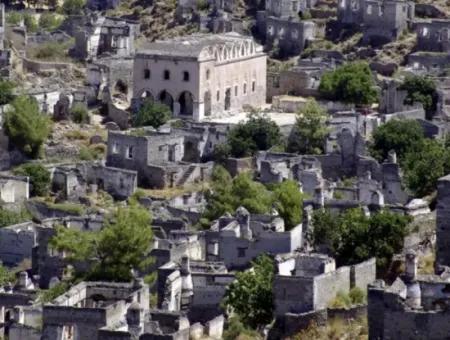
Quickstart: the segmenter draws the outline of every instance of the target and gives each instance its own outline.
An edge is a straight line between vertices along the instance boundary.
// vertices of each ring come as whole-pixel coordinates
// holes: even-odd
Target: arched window
[[[163,76],[164,80],[170,80],[170,71],[168,70],[164,70],[164,72]]]
[[[243,94],[246,94],[247,92],[247,85],[245,82],[243,85]]]
[[[252,81],[252,92],[255,92],[256,88],[256,81]]]
[[[184,81],[188,82],[190,79],[190,75],[188,71],[183,71],[183,81]]]
[[[216,101],[219,101],[220,99],[220,90],[217,90],[216,97]]]
[[[151,73],[149,69],[145,69],[144,72],[144,79],[150,79],[151,75]]]
[[[206,80],[209,80],[210,78],[210,71],[208,68],[206,71]]]

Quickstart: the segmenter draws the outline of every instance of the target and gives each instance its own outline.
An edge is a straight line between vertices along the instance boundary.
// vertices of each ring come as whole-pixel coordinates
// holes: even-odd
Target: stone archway
[[[123,96],[127,97],[128,95],[128,87],[127,83],[120,79],[115,83],[113,90],[113,96]]]
[[[165,90],[164,90],[159,94],[158,99],[161,103],[169,107],[171,111],[173,111],[174,103],[174,102],[173,98],[171,94]]]
[[[142,100],[148,100],[153,101],[154,99],[154,97],[150,91],[146,90],[144,90],[141,95],[142,96],[140,96]]]
[[[180,106],[180,115],[188,115],[192,116],[194,111],[194,102],[192,93],[189,92],[189,91],[185,91],[180,94],[178,101]]]

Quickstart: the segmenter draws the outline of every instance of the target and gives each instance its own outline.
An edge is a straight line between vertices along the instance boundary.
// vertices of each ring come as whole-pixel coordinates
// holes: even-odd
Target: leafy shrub
[[[19,212],[7,210],[2,208],[0,208],[0,227],[3,227],[18,224],[27,221],[31,219],[31,217],[27,210],[21,209]]]
[[[59,282],[51,288],[46,290],[42,290],[39,292],[39,296],[38,298],[41,303],[49,303],[64,293],[69,290],[69,284],[65,282]]]
[[[11,81],[1,79],[0,82],[0,105],[4,105],[10,103],[13,99],[14,97],[13,93],[14,85]]]
[[[198,11],[204,11],[208,10],[209,6],[209,4],[208,0],[197,0],[196,3],[196,7]]]
[[[341,291],[339,291],[334,299],[331,301],[330,306],[332,308],[349,308],[352,304],[352,302],[348,294],[345,293]]]
[[[37,196],[43,196],[47,195],[50,187],[50,182],[51,178],[50,173],[43,165],[36,163],[27,163],[15,169],[14,172],[16,175],[27,176],[30,178],[31,194]]]
[[[70,112],[72,120],[76,123],[80,124],[82,123],[86,123],[86,124],[90,123],[90,118],[88,110],[82,105],[75,105],[71,110]]]
[[[78,15],[82,14],[83,9],[85,6],[85,0],[65,0],[62,7],[63,12],[68,15]]]
[[[361,288],[357,287],[354,287],[350,290],[349,295],[350,300],[351,298],[352,305],[360,305],[366,303],[366,294]]]
[[[53,61],[57,61],[65,58],[67,55],[65,46],[55,42],[47,42],[40,45],[33,50],[32,55],[35,58],[43,60]]]
[[[75,215],[79,216],[84,215],[86,210],[84,206],[80,204],[70,203],[56,203],[46,202],[46,204],[49,209],[61,211],[71,215]]]
[[[84,146],[80,148],[79,156],[80,160],[87,161],[97,160],[103,158],[104,155],[106,151],[106,146],[103,144],[96,144],[88,147]]]
[[[12,12],[8,12],[6,18],[6,22],[11,25],[16,26],[14,25],[19,25],[23,19],[23,17],[22,13],[15,11],[10,11]]]
[[[42,13],[39,19],[39,27],[45,30],[49,31],[53,31],[59,28],[63,20],[55,14],[48,12],[44,12],[46,13]]]
[[[38,24],[36,19],[35,16],[27,13],[25,13],[23,19],[24,17],[24,23],[28,32],[36,32],[38,29]]]

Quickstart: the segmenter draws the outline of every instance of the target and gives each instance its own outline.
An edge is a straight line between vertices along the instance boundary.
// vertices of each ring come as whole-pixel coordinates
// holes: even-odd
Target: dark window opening
[[[164,80],[169,80],[170,78],[170,72],[169,70],[165,70],[164,73]]]
[[[190,76],[189,72],[185,71],[183,73],[183,81],[187,81],[186,82],[190,80]]]
[[[150,79],[151,75],[150,71],[149,69],[145,69],[144,72],[144,79]]]

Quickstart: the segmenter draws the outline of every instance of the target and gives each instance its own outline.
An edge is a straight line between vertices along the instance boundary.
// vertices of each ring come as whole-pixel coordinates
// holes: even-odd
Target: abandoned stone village
[[[0,339],[32,340],[349,339],[392,340],[450,339],[450,3],[444,0],[4,0],[0,5]]]

